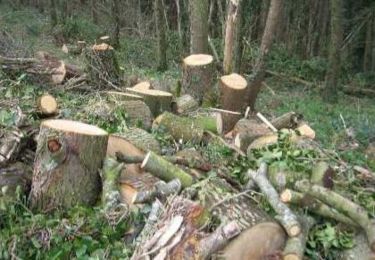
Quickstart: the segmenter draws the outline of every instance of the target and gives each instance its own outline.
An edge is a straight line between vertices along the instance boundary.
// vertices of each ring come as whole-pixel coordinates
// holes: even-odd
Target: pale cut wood
[[[76,205],[81,204],[91,206],[95,204],[101,189],[99,170],[102,166],[106,153],[108,138],[107,132],[95,126],[85,124],[80,122],[65,120],[46,120],[41,123],[33,175],[32,186],[30,197],[30,201],[33,208],[45,211],[61,208],[67,209]]]
[[[245,111],[247,104],[246,100],[247,86],[247,82],[245,78],[238,74],[234,73],[229,75],[223,76],[221,77],[219,82],[220,96],[220,105],[222,109],[241,113]]]
[[[45,94],[39,98],[38,99],[37,104],[37,108],[39,113],[45,116],[49,116],[57,114],[58,110],[58,105],[56,100],[53,96],[48,94]]]
[[[142,90],[140,91],[147,90],[153,89],[153,88],[150,82],[148,81],[144,81],[142,82],[141,82],[133,86],[132,89],[137,90]]]
[[[143,99],[141,96],[134,94],[127,93],[115,91],[108,91],[106,93],[111,100],[116,102],[117,101],[123,101],[138,100],[143,101]]]
[[[242,117],[241,113],[233,111],[215,109],[219,112],[216,114],[217,126],[217,132],[222,135],[227,133],[231,131],[236,124],[241,118]]]

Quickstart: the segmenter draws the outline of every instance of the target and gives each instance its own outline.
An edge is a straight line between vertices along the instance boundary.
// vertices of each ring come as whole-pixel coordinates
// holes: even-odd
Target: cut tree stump
[[[246,97],[247,89],[247,82],[245,78],[238,74],[235,73],[221,77],[219,82],[220,96],[220,105],[222,109],[242,113],[246,109],[247,103]]]
[[[152,115],[150,110],[146,103],[140,100],[128,100],[130,101],[122,102],[121,105],[122,109],[123,108],[126,113],[127,119],[128,119],[130,124],[135,127],[140,127],[146,129],[150,129],[152,125]]]
[[[127,88],[126,91],[133,94],[141,96],[144,100],[144,101],[149,107],[152,113],[153,117],[157,117],[165,111],[171,111],[172,102],[173,96],[171,93],[159,90],[147,89],[140,90],[142,89]]]
[[[148,81],[144,81],[142,82],[141,82],[133,86],[132,89],[136,90],[140,90],[141,91],[153,89],[153,88],[150,82]]]
[[[56,100],[52,95],[46,94],[37,99],[37,108],[38,112],[40,115],[48,117],[48,116],[52,116],[58,113],[58,105]]]
[[[214,70],[213,57],[210,55],[200,54],[197,54],[186,57],[183,61],[182,70],[183,68],[182,85],[182,90],[183,94],[189,94],[201,104],[206,96],[213,92],[214,78]]]
[[[199,105],[197,101],[191,96],[186,94],[178,98],[177,97],[176,103],[177,109],[176,107],[176,112],[183,115],[194,111],[198,109]]]
[[[95,86],[102,89],[109,87],[115,88],[116,89],[120,82],[120,71],[116,56],[113,47],[105,43],[95,45],[90,48],[85,49],[86,66],[86,70],[90,83]]]
[[[30,197],[32,208],[44,211],[48,211],[57,208],[67,209],[79,204],[87,205],[91,206],[95,204],[101,191],[101,183],[99,174],[99,170],[102,166],[106,153],[108,138],[107,132],[97,127],[74,121],[62,120],[47,120],[41,123],[33,175],[32,186]]]

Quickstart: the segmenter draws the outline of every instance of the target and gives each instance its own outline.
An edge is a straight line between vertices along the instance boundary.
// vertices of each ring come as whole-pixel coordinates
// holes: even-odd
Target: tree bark
[[[167,47],[166,30],[166,26],[164,16],[164,10],[163,1],[161,0],[155,0],[154,8],[155,12],[155,18],[157,34],[157,44],[158,64],[157,69],[160,71],[165,71],[167,68]]]
[[[249,85],[248,100],[250,108],[255,112],[255,105],[258,94],[261,88],[265,73],[265,67],[267,58],[275,35],[278,28],[278,24],[284,1],[282,0],[271,0],[271,2],[268,14],[267,20],[262,39],[260,50],[260,54],[255,64],[253,71],[250,76],[249,80]]]
[[[189,94],[197,100],[199,104],[202,104],[205,97],[209,93],[213,92],[214,78],[215,77],[214,72],[213,58],[211,55],[198,54],[194,55],[191,55],[184,59],[182,67],[183,71],[182,80],[182,86],[183,94]]]
[[[94,126],[84,124],[79,122],[64,120],[48,120],[41,123],[36,156],[30,198],[32,207],[44,211],[48,211],[60,207],[67,209],[78,204],[82,204],[91,206],[95,204],[101,189],[100,177],[98,172],[101,167],[106,153],[108,138],[108,134],[103,130]]]
[[[208,54],[208,18],[209,0],[189,0],[189,5],[190,27],[190,43],[191,41],[190,50],[190,54]]]
[[[341,0],[330,0],[331,10],[331,39],[329,55],[329,61],[328,70],[326,75],[326,79],[325,86],[322,93],[323,100],[327,102],[337,102],[337,94],[339,76],[341,64],[341,56],[340,58],[342,39],[342,12],[343,4]]]

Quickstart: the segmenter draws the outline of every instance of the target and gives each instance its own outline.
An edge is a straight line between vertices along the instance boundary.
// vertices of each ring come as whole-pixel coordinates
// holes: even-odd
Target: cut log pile
[[[47,74],[58,84],[69,83],[71,79],[80,78],[102,90],[101,103],[94,109],[88,106],[85,111],[95,113],[107,121],[100,108],[110,114],[118,108],[126,112],[126,127],[118,133],[110,134],[98,127],[76,121],[50,118],[65,116],[59,114],[60,105],[52,95],[44,94],[37,100],[34,110],[39,117],[47,120],[41,122],[35,152],[33,168],[26,164],[17,162],[25,135],[20,125],[0,132],[0,202],[3,197],[14,198],[16,187],[29,196],[31,208],[35,211],[48,212],[58,209],[68,209],[76,205],[94,206],[100,198],[104,214],[117,223],[128,217],[131,211],[152,205],[145,224],[135,241],[134,259],[169,259],[222,257],[240,259],[264,259],[276,255],[283,259],[303,259],[309,232],[321,219],[334,221],[365,234],[369,252],[375,252],[375,223],[366,210],[335,190],[335,168],[322,158],[310,157],[314,165],[310,171],[301,171],[277,160],[281,155],[253,157],[261,152],[270,154],[272,149],[282,142],[298,147],[315,140],[315,132],[303,119],[301,115],[292,111],[273,119],[269,119],[260,113],[256,115],[247,109],[246,94],[248,90],[247,81],[239,74],[223,75],[216,83],[213,59],[210,55],[199,54],[187,57],[183,63],[182,88],[184,94],[178,98],[169,92],[156,89],[156,85],[144,80],[129,88],[121,87],[121,77],[114,50],[104,37],[101,42],[91,47],[83,47],[84,56],[87,62],[85,72],[73,73],[70,66],[45,54],[33,59],[12,59],[0,57],[0,65],[8,71],[15,70],[35,71],[42,65],[54,69]],[[219,144],[224,147],[232,162],[238,159],[251,161],[252,169],[247,170],[247,184],[243,185],[231,175],[225,161],[215,160],[204,154],[206,148],[214,149]],[[217,107],[201,108],[201,104],[215,96],[218,92]],[[273,212],[267,214],[259,205],[260,200],[264,201]]]

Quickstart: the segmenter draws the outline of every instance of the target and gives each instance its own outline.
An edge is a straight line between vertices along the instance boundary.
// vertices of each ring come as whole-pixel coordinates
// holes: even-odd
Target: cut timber
[[[208,94],[213,92],[214,78],[214,70],[213,57],[210,55],[200,54],[197,54],[186,57],[183,61],[183,63],[182,70],[183,68],[182,85],[182,90],[184,94],[189,94],[197,100],[199,104],[202,104],[203,100]]]
[[[150,82],[148,81],[143,81],[145,82],[141,82],[132,87],[132,89],[136,90],[140,90],[141,91],[153,89],[153,88]]]
[[[222,109],[237,112],[242,112],[246,109],[247,103],[246,97],[247,89],[247,82],[245,78],[240,75],[235,73],[228,75],[221,77],[219,82],[220,96],[220,105]]]
[[[313,168],[312,173],[310,179],[311,183],[315,184],[320,185],[327,188],[333,188],[334,182],[333,183],[333,178],[335,174],[334,170],[330,167],[328,163],[321,161],[323,162],[318,162]]]
[[[244,231],[227,246],[223,251],[222,255],[225,259],[248,260],[254,260],[267,259],[269,256],[274,255],[281,251],[284,247],[286,240],[286,236],[285,232],[281,226],[277,223],[271,222],[264,222],[266,223],[261,223]]]
[[[163,182],[165,181],[160,181],[156,183],[154,187],[150,190],[141,192],[138,192],[131,203],[134,204],[143,203],[147,203],[151,202],[156,198],[161,199],[159,200],[164,200],[169,196],[173,194],[178,194],[182,188],[179,179],[175,179],[167,183]]]
[[[219,109],[214,110],[218,112],[216,120],[217,120],[217,132],[222,135],[227,133],[231,131],[236,124],[241,118],[242,116],[240,112],[231,111]]]
[[[133,94],[121,92],[113,91],[111,91],[106,92],[106,93],[111,100],[115,102],[124,101],[137,101],[135,100],[143,101],[143,99],[141,96]]]
[[[284,228],[287,233],[289,237],[294,237],[299,235],[301,231],[301,228],[296,216],[284,203],[280,201],[278,193],[275,189],[270,183],[267,178],[267,166],[265,163],[261,163],[261,165],[258,171],[248,170],[249,177],[255,182],[262,192],[266,197],[272,207],[278,215],[278,219]]]
[[[142,163],[141,168],[144,169],[162,180],[167,181],[171,181],[176,178],[180,180],[182,187],[186,188],[193,184],[193,178],[188,174],[173,164],[152,152],[149,152]]]
[[[138,128],[130,128],[126,131],[118,135],[119,136],[130,142],[137,147],[145,152],[152,151],[156,153],[161,153],[161,147],[159,143],[155,138],[153,135],[142,129]]]
[[[304,179],[309,176],[306,172],[302,172],[294,171],[290,170],[289,167],[284,164],[276,162],[273,162],[268,168],[268,173],[267,175],[269,180],[276,190],[280,191],[286,188],[290,188],[294,186],[295,182]]]
[[[140,89],[127,88],[126,90],[130,93],[135,94],[141,96],[144,100],[144,101],[149,107],[152,113],[153,117],[156,117],[165,111],[171,111],[171,107],[173,96],[171,93],[159,90],[147,89],[140,90]]]
[[[303,217],[299,217],[299,220],[302,225],[302,231],[297,237],[289,238],[284,249],[283,254],[283,260],[303,260],[304,258],[304,254],[307,240],[310,229],[314,226],[315,222],[315,221],[312,217],[308,216],[301,216]]]
[[[198,109],[199,105],[198,102],[191,96],[186,94],[182,96],[178,98],[177,98],[176,102],[177,110],[176,108],[178,114],[186,114],[190,112],[192,112]]]
[[[232,136],[234,137],[234,145],[243,151],[246,151],[249,146],[252,142],[258,138],[272,133],[265,125],[258,122],[257,120],[253,119],[240,119],[236,124],[232,132]]]
[[[302,136],[306,137],[310,139],[315,139],[316,135],[314,130],[306,123],[302,123],[301,125],[296,128],[296,131]]]
[[[332,208],[320,201],[312,197],[289,189],[285,189],[280,195],[281,201],[288,204],[292,204],[297,206],[305,208],[311,212],[312,212],[323,217],[329,218],[348,225],[353,226],[359,226],[349,218],[336,210]]]
[[[357,260],[361,259],[366,260],[375,260],[375,253],[371,252],[366,240],[366,236],[364,232],[360,232],[359,234],[355,235],[353,239],[354,247],[350,248],[351,249],[342,250],[339,254],[338,259],[343,260]]]
[[[292,111],[291,111],[280,116],[271,121],[272,124],[275,128],[279,130],[284,128],[287,129],[293,129],[297,127],[299,123],[299,122],[302,118],[302,115],[296,113]]]
[[[145,103],[145,102],[138,100],[130,100],[125,102],[124,101],[121,105],[121,106],[124,110],[126,113],[127,118],[129,121],[130,125],[137,127],[140,127],[146,129],[150,129],[152,125],[152,116],[151,112],[149,108]]]
[[[107,132],[95,126],[84,124],[79,122],[64,120],[46,120],[41,123],[33,175],[32,188],[30,198],[32,207],[45,211],[51,210],[60,207],[67,209],[77,204],[94,205],[101,190],[100,176],[98,171],[102,166],[106,153],[108,138]]]
[[[198,143],[202,141],[204,132],[204,126],[201,125],[202,122],[198,122],[191,118],[185,117],[180,117],[169,112],[165,112],[154,120],[153,127],[154,129],[159,128],[166,130],[174,139],[178,141],[181,140],[187,142]]]
[[[49,116],[54,115],[58,113],[58,105],[56,99],[52,96],[48,94],[46,94],[38,98],[37,105],[37,109],[40,114],[44,116]]]
[[[307,181],[300,181],[296,183],[296,189],[304,193],[314,197],[341,212],[350,218],[356,223],[363,228],[366,233],[369,244],[372,251],[375,252],[375,221],[369,218],[367,211],[365,209],[346,198],[335,192],[321,186],[316,185],[312,185]]]
[[[88,75],[88,79],[90,83],[97,87],[102,88],[110,87],[115,88],[120,82],[120,71],[114,49],[109,45],[105,43],[95,45],[90,48],[85,48],[86,67],[86,71]]]

